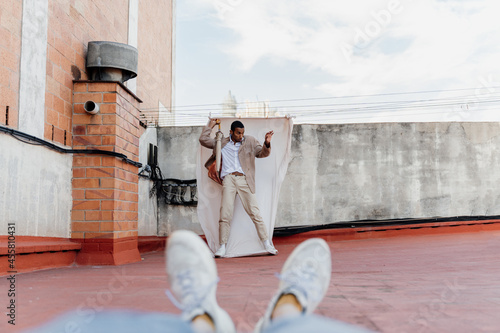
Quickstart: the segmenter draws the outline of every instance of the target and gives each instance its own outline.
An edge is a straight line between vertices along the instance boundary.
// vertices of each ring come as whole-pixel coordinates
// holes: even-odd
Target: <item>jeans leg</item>
[[[70,332],[93,333],[105,333],[114,332],[127,333],[138,332],[161,333],[194,333],[189,323],[185,322],[179,317],[171,314],[159,313],[144,313],[128,310],[107,310],[99,312],[84,312],[74,311],[59,317],[44,325],[25,331],[36,333]]]
[[[255,226],[259,237],[262,242],[268,239],[268,235],[265,224],[259,210],[257,199],[255,195],[251,192],[245,177],[243,176],[237,178],[237,192],[240,197],[243,206],[247,214],[248,214]]]
[[[369,333],[370,331],[364,328],[352,325],[347,323],[312,314],[310,315],[305,315],[295,316],[279,319],[263,330],[263,333],[301,333],[305,332],[324,333]]]
[[[236,196],[235,176],[231,175],[224,176],[223,183],[222,196],[220,213],[219,228],[219,245],[226,244],[228,241],[230,230],[230,224],[233,217],[234,211],[234,204]]]

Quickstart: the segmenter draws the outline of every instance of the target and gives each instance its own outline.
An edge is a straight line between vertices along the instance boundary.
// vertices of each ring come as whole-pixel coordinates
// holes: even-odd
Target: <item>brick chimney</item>
[[[102,154],[74,154],[73,163],[73,175],[72,240],[81,243],[82,247],[76,259],[77,264],[92,265],[118,265],[141,260],[138,248],[138,166],[132,162],[139,160],[139,139],[144,129],[139,125],[139,105],[141,101],[120,82],[75,81],[73,89],[73,149],[97,149],[124,154],[128,159]],[[91,114],[84,110],[84,104],[90,100],[100,109],[96,114]]]

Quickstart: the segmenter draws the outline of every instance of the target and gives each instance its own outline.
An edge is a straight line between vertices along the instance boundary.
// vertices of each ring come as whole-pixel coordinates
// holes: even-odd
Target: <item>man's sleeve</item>
[[[263,145],[261,145],[255,138],[255,156],[258,158],[264,158],[270,155],[271,151],[271,146],[270,143],[268,148],[265,144]]]
[[[200,136],[199,141],[201,145],[207,148],[212,149],[215,147],[216,142],[215,138],[211,138],[210,135],[212,131],[212,127],[211,129],[208,125],[204,127]]]

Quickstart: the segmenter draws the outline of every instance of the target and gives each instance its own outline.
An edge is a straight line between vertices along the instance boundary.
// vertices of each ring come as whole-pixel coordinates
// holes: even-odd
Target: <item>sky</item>
[[[296,123],[334,123],[412,121],[500,121],[500,21],[497,17],[500,9],[500,2],[492,0],[358,0],[351,1],[311,0],[176,0],[175,73],[174,107],[178,124],[204,124],[209,114],[215,116],[220,112],[222,103],[230,91],[242,109],[247,101],[268,101],[271,108],[282,115],[293,115]]]

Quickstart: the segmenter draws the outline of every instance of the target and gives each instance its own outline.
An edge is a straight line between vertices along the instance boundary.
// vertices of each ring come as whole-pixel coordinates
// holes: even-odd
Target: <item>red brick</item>
[[[97,103],[102,103],[102,94],[98,93],[74,93],[73,96],[73,103],[84,103],[89,100],[94,102]]]
[[[73,91],[76,92],[87,92],[87,83],[85,83],[75,82],[74,85]]]
[[[73,144],[76,146],[100,146],[101,144],[101,137],[99,136],[95,136],[89,135],[91,136],[74,136],[73,139]]]
[[[103,94],[103,102],[106,103],[116,103],[117,97],[116,93],[105,93],[107,94]]]
[[[0,26],[0,46],[2,46],[6,48],[7,49],[11,49],[11,32],[6,29],[5,28]]]
[[[129,192],[137,193],[138,191],[138,184],[136,183],[129,182],[115,178],[115,183],[114,185],[116,189],[118,189]]]
[[[123,160],[115,157],[111,157],[105,156],[104,158],[103,156],[102,165],[105,166],[110,166],[115,167],[122,168],[124,163],[125,163]]]
[[[61,97],[65,102],[72,103],[72,90],[64,85],[64,82],[60,87],[60,95]]]
[[[85,235],[85,239],[92,238],[107,239],[111,239],[115,238],[114,234],[113,233],[105,232],[86,232]]]
[[[73,160],[73,165],[76,166],[100,166],[102,157],[98,155],[77,154],[75,154]]]
[[[63,144],[64,144],[64,130],[61,129],[57,127],[54,127],[54,136],[53,141]]]
[[[86,190],[85,195],[85,199],[112,199],[116,196],[115,190],[111,189],[97,189],[93,190]]]
[[[70,73],[71,71],[71,67],[73,64],[73,57],[71,57],[71,60],[69,59],[64,56],[62,56],[61,59],[61,67],[65,72]]]
[[[61,67],[57,66],[53,66],[53,77],[58,83],[63,85],[64,83],[66,73],[63,71]]]
[[[73,106],[71,102],[71,99],[67,100],[69,101],[64,101],[64,115],[70,118],[72,117],[73,113]]]
[[[72,222],[72,231],[76,232],[83,231],[89,231],[93,232],[100,231],[100,223],[98,222]]]
[[[104,168],[87,168],[86,172],[86,176],[90,178],[97,177],[111,177],[111,178],[115,177],[115,169],[113,168],[108,168],[102,167]]]
[[[64,101],[60,98],[56,96],[54,96],[53,101],[53,105],[55,110],[60,113],[63,114],[64,114]]]
[[[14,71],[18,70],[19,59],[18,56],[9,50],[8,49],[0,48],[0,64],[5,67],[9,69]]]
[[[75,210],[74,209],[71,213],[71,220],[74,221],[83,221],[85,218],[85,211]]]
[[[110,136],[102,136],[102,145],[115,145],[116,143],[117,138],[116,135],[112,135]]]
[[[85,220],[88,221],[111,221],[113,220],[112,213],[114,212],[108,211],[86,211],[85,214]]]
[[[133,205],[132,207],[133,203],[125,201],[115,200],[103,200],[101,203],[101,209],[104,210],[122,210],[129,211],[129,210],[133,211],[134,206]]]
[[[75,189],[73,189],[72,192],[72,196],[73,200],[84,200],[85,198],[85,190]]]
[[[100,228],[101,226],[101,231],[132,231],[137,230],[137,224],[138,223],[134,222],[118,221],[120,222],[102,222]]]
[[[86,133],[86,126],[80,125],[76,125],[78,126],[73,126],[73,134],[76,135],[85,135]]]
[[[73,188],[80,188],[84,189],[91,188],[99,188],[100,182],[99,184],[99,179],[93,178],[77,178],[72,180],[72,184]],[[81,198],[84,199],[86,198]]]
[[[46,92],[45,95],[45,106],[48,108],[53,108],[53,101],[54,95],[50,93]]]
[[[72,135],[71,134],[70,127],[71,129],[71,119],[63,115],[61,115],[60,114],[59,119],[58,128],[59,126],[62,130],[66,130],[67,131],[66,136],[67,138]]]
[[[117,118],[116,114],[103,114],[102,117],[102,123],[105,124],[117,124]]]
[[[90,92],[116,92],[117,90],[117,86],[119,86],[115,83],[112,83],[105,82],[101,83],[89,83],[88,90]]]
[[[100,112],[103,114],[115,114],[117,110],[117,108],[116,104],[112,103],[108,104],[101,104],[100,107]]]
[[[116,126],[112,125],[90,125],[88,126],[87,127],[87,133],[91,135],[94,134],[102,135],[111,134],[116,134],[117,128]]]
[[[84,239],[85,237],[85,233],[83,232],[71,232],[71,238],[74,239]]]
[[[80,78],[83,79],[84,79],[85,69],[86,61],[84,56],[83,55],[83,50],[81,55],[78,50],[75,54],[75,65],[80,69],[82,77]]]
[[[101,184],[100,188],[115,188],[115,184],[116,182],[115,178],[101,178],[100,180]]]
[[[58,112],[52,109],[47,109],[46,111],[46,115],[47,119],[46,120],[48,124],[52,125],[56,125],[58,124],[58,120],[59,114]]]
[[[54,47],[49,45],[48,48],[48,58],[51,63],[56,66],[60,66],[61,64],[61,55]]]
[[[74,103],[73,106],[73,113],[82,114],[86,114],[86,111],[84,109],[84,104],[80,103],[81,104]]]
[[[73,124],[98,125],[102,124],[102,119],[100,115],[99,114],[93,115],[86,113],[84,114],[74,114],[73,117]],[[86,133],[89,134],[91,133]]]
[[[73,210],[99,210],[101,206],[101,202],[99,201],[94,201],[84,200],[86,201],[73,200]]]
[[[77,168],[73,167],[73,178],[82,178],[86,177],[86,169],[84,168]]]
[[[122,232],[116,232],[115,234],[115,238],[123,238],[134,237],[138,237],[138,232],[136,231],[124,231]]]

